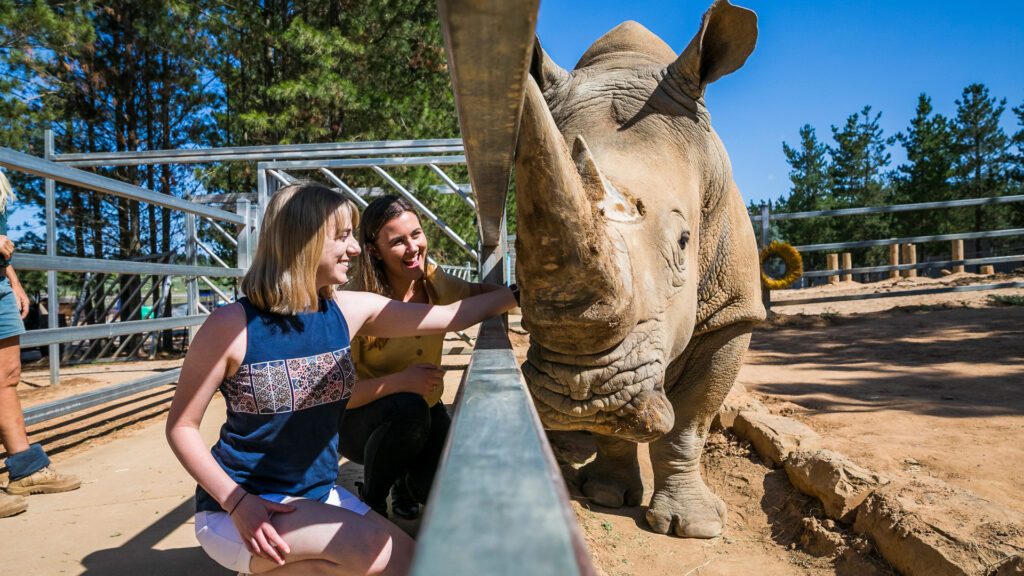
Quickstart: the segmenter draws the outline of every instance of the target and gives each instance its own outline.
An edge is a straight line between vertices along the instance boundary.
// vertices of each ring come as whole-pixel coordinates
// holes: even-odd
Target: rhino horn
[[[716,0],[704,15],[700,28],[682,54],[667,68],[668,76],[676,81],[681,89],[694,99],[700,99],[707,85],[740,68],[755,48],[758,32],[756,14],[750,10],[730,4],[727,0]]]
[[[516,154],[516,193],[519,224],[516,243],[517,277],[522,294],[522,307],[532,337],[549,349],[565,353],[592,353],[605,350],[621,341],[633,327],[632,278],[625,249],[610,238],[597,199],[602,195],[597,189],[603,179],[583,141],[577,139],[575,159],[558,129],[536,82],[530,77],[527,83]]]

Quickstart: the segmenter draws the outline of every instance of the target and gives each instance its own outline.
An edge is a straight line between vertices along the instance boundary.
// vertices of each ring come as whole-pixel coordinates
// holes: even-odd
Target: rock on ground
[[[822,502],[825,512],[830,518],[846,522],[852,522],[854,518],[854,510],[875,490],[889,480],[859,466],[842,455],[827,449],[819,450],[800,450],[792,452],[783,464],[790,480],[800,491],[817,498]]]
[[[737,415],[733,430],[736,435],[751,442],[759,454],[776,467],[780,466],[792,452],[801,449],[811,449],[819,446],[821,439],[819,435],[804,424],[792,419],[765,413],[744,410]]]
[[[924,576],[1013,574],[1012,557],[1024,549],[1024,515],[964,490],[933,479],[898,482],[881,488],[868,497],[858,512],[854,527],[856,531],[869,535],[884,558],[905,576]]]

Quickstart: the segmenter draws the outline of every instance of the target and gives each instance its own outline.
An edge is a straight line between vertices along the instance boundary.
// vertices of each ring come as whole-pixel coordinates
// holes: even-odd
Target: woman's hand
[[[9,260],[12,256],[14,252],[15,248],[13,242],[5,235],[0,235],[0,254],[4,259]]]
[[[274,561],[280,565],[284,565],[284,556],[290,552],[288,545],[280,536],[269,520],[273,513],[287,513],[296,510],[293,506],[273,502],[249,493],[244,493],[241,500],[237,502],[231,512],[230,517],[240,534],[243,541],[251,553],[255,556]]]
[[[410,366],[395,376],[403,383],[403,387],[406,391],[418,394],[422,396],[427,397],[434,393],[443,383],[444,371],[433,364],[427,363],[421,363]]]
[[[12,287],[13,291],[19,310],[21,319],[25,319],[29,311],[30,301],[26,293],[20,284]],[[53,313],[59,312],[59,302],[56,309],[58,311]]]

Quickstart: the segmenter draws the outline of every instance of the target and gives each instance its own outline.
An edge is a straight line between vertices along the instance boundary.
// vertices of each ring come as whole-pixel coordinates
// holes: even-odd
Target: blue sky
[[[759,36],[756,49],[743,68],[711,85],[705,93],[713,124],[728,149],[738,185],[746,200],[775,199],[789,191],[788,165],[782,152],[782,142],[797,143],[799,128],[806,123],[816,127],[819,138],[831,143],[831,126],[844,124],[846,117],[869,105],[882,112],[881,125],[888,136],[905,129],[913,115],[919,93],[928,93],[937,112],[952,116],[963,87],[976,81],[987,85],[994,96],[1008,99],[1002,126],[1009,134],[1018,129],[1010,108],[1024,104],[1024,0],[994,0],[989,2],[900,0],[880,1],[733,0],[759,14]],[[542,0],[537,31],[546,52],[560,65],[570,70],[589,45],[603,34],[624,20],[637,20],[680,52],[693,36],[711,0],[634,0],[630,2],[603,0]],[[899,144],[892,146],[893,166],[904,160]]]

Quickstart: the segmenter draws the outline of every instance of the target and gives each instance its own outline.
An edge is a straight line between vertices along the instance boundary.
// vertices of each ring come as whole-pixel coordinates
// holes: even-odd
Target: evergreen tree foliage
[[[886,148],[893,140],[885,137],[879,122],[881,111],[873,115],[871,106],[865,106],[861,111],[848,117],[842,128],[831,126],[835,146],[828,146],[831,159],[830,174],[833,185],[832,202],[835,208],[866,206],[880,206],[889,203],[890,194],[886,172],[892,158]],[[889,237],[890,219],[885,214],[833,218],[836,241],[850,241],[858,239],[873,239]],[[874,264],[883,262],[888,252],[875,248],[866,250],[863,259],[858,258],[859,262]]]
[[[895,192],[894,201],[901,204],[953,200],[952,176],[955,159],[953,134],[950,120],[942,115],[934,113],[931,98],[922,93],[918,99],[915,117],[911,121],[906,131],[899,133],[896,137],[906,150],[907,162],[898,167],[894,175]],[[952,232],[954,226],[944,211],[936,210],[918,211],[893,214],[894,234],[901,237],[942,234]]]
[[[953,126],[956,160],[954,167],[954,181],[959,198],[978,198],[1005,195],[1009,187],[1010,152],[1008,138],[999,125],[1006,103],[1005,99],[999,100],[989,95],[988,87],[977,83],[966,86],[957,102],[957,111]],[[955,217],[959,226],[976,231],[993,230],[1005,227],[1009,221],[1007,206],[974,207],[968,211],[956,211]],[[970,249],[969,242],[964,245],[968,256],[986,254],[986,249],[1003,242],[995,240],[980,240],[973,243],[974,249]]]
[[[800,142],[795,148],[784,142],[783,152],[791,168],[789,175],[792,185],[790,194],[777,202],[773,210],[781,212],[795,212],[825,210],[832,208],[831,199],[832,184],[829,164],[828,147],[817,139],[815,129],[809,125],[805,125],[799,130]],[[801,245],[833,241],[831,225],[835,219],[825,218],[804,219],[783,221],[778,224],[778,235],[785,241],[794,245]],[[820,253],[814,252],[806,255],[808,267],[818,266],[825,260]]]

